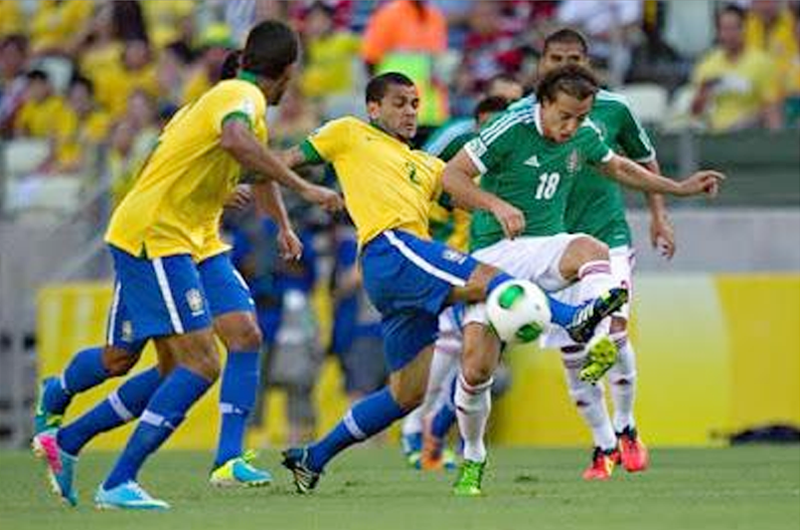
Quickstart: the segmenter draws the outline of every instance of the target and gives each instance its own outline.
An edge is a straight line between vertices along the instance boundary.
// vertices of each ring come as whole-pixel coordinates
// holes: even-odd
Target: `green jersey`
[[[631,244],[631,232],[625,216],[624,198],[621,186],[616,182],[600,174],[595,168],[585,166],[577,179],[568,197],[565,215],[566,230],[571,233],[587,233],[608,244],[611,248]],[[604,140],[613,150],[640,163],[650,162],[655,159],[655,151],[648,135],[633,113],[624,97],[602,89],[597,95],[589,117],[601,132]],[[517,112],[522,112],[536,105],[533,97],[529,96],[510,108]]]
[[[614,153],[603,141],[600,132],[588,118],[570,140],[563,143],[556,143],[543,136],[539,114],[541,108],[536,104],[527,108],[519,108],[502,114],[487,124],[474,139],[466,144],[465,150],[481,173],[481,188],[503,199],[522,211],[526,220],[524,236],[548,236],[567,232],[564,215],[570,191],[585,166],[608,162]],[[471,228],[471,242],[473,250],[491,245],[504,238],[503,229],[490,211],[476,211],[473,216]]]

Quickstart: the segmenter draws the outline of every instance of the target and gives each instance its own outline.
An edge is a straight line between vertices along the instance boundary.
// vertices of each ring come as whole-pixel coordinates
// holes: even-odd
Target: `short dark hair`
[[[26,74],[26,79],[29,81],[40,80],[38,81],[48,82],[49,78],[48,73],[41,69],[33,69]]]
[[[509,103],[505,98],[498,96],[488,96],[479,101],[474,110],[473,117],[477,120],[480,114],[500,112],[504,111],[508,107]]]
[[[385,95],[389,86],[393,85],[410,86],[414,86],[414,82],[407,76],[399,72],[387,72],[372,78],[368,83],[366,89],[366,102],[380,102]]]
[[[579,44],[584,54],[588,54],[589,49],[587,40],[583,34],[577,30],[565,27],[551,33],[545,38],[542,53],[546,53],[549,46],[553,44]]]
[[[743,25],[746,17],[746,11],[741,7],[735,4],[730,3],[723,6],[717,13],[716,20],[716,24],[718,28],[722,16],[725,14],[732,14],[738,17],[741,25]]]
[[[23,34],[11,34],[8,35],[0,41],[0,49],[4,50],[7,48],[13,47],[23,53],[26,53],[28,49],[28,38]]]
[[[596,94],[600,87],[597,79],[591,71],[584,67],[578,65],[570,64],[551,70],[541,79],[536,89],[537,100],[550,102],[555,100],[558,93],[562,92],[579,100],[583,100]]]
[[[266,20],[253,27],[249,32],[244,49],[241,54],[240,63],[241,68],[252,73],[265,76],[270,79],[277,79],[285,72],[286,68],[297,61],[299,53],[299,45],[296,33],[287,25],[282,22],[274,20]]]
[[[94,83],[88,78],[82,75],[78,74],[73,76],[71,80],[70,79],[69,90],[80,85],[84,86],[88,93],[92,96],[94,95]]]

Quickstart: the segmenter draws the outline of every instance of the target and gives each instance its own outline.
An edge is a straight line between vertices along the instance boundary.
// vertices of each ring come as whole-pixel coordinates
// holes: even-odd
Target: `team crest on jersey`
[[[199,290],[194,288],[186,291],[186,297],[187,303],[190,309],[192,316],[198,316],[203,314],[204,310],[204,305],[203,298]]]
[[[570,154],[567,159],[566,166],[569,173],[576,173],[580,169],[581,163],[580,156],[577,150],[573,150]]]
[[[132,342],[133,338],[133,328],[131,320],[125,320],[122,324],[121,333],[121,337],[123,342]]]
[[[415,163],[411,162],[405,162],[405,168],[408,173],[408,177],[411,182],[415,184],[420,185],[422,181],[419,180],[417,167]]]
[[[455,250],[447,248],[443,251],[442,256],[445,260],[456,263],[461,264],[466,260],[467,256],[464,254]]]

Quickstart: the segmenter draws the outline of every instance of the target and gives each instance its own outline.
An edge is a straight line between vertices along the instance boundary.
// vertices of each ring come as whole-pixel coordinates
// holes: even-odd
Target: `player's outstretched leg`
[[[457,420],[454,399],[459,370],[457,366],[448,375],[441,391],[431,412],[425,422],[423,432],[423,449],[421,457],[421,468],[427,470],[437,470],[441,469],[450,470],[457,468],[455,452],[447,447],[446,440],[448,433]]]
[[[405,460],[409,466],[416,469],[420,469],[420,461],[423,444],[423,435],[424,425],[423,421],[424,411],[424,404],[411,411],[403,420],[401,426],[401,446]]]
[[[157,368],[153,367],[130,378],[102,402],[73,422],[58,429],[51,429],[43,432],[36,436],[33,443],[35,454],[44,460],[47,467],[48,477],[55,493],[72,505],[77,504],[77,493],[74,488],[74,475],[79,453],[86,444],[98,434],[111,430],[128,422],[140,415],[151,397],[160,384],[161,378]]]

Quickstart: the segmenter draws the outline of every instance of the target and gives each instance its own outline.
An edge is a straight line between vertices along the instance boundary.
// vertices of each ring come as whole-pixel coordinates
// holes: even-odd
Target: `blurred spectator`
[[[230,32],[224,24],[214,24],[204,31],[201,42],[201,52],[200,59],[190,73],[183,90],[182,100],[183,104],[191,102],[198,98],[220,80],[224,62],[230,51],[237,47],[231,38]]]
[[[188,37],[185,33],[192,31],[191,26],[195,11],[198,7],[196,2],[189,0],[161,0],[155,1],[147,0],[141,3],[149,40],[155,49],[160,50],[170,43],[177,41],[182,41]]]
[[[112,14],[116,38],[125,42],[132,41],[142,41],[150,43],[151,41],[147,30],[147,26],[140,2],[136,0],[115,0],[112,3],[113,7]],[[169,3],[170,0],[161,0],[158,4],[165,3]],[[148,1],[147,4],[153,4],[157,2]]]
[[[362,285],[357,259],[358,251],[355,231],[351,224],[338,223],[334,228],[335,260],[331,286],[331,296],[333,300],[333,325],[330,351],[338,357],[344,377],[344,389],[350,401],[354,402],[380,388],[384,385],[388,372],[384,360],[380,313],[371,304]]]
[[[114,14],[115,2],[103,4],[99,6],[89,22],[84,28],[81,36],[77,39],[78,43],[76,60],[82,74],[91,79],[95,79],[104,71],[119,69],[123,52],[123,43],[117,39],[117,31]]]
[[[6,138],[12,135],[16,115],[23,104],[27,83],[25,72],[28,59],[28,43],[27,38],[19,34],[5,36],[0,43],[0,137]]]
[[[637,36],[638,28],[642,18],[642,0],[565,0],[558,6],[557,19],[559,23],[581,28],[592,41],[592,54],[599,67],[607,69],[609,80],[612,85],[621,85],[630,65],[630,49]]]
[[[274,124],[270,129],[270,143],[275,146],[286,147],[297,145],[320,125],[320,117],[313,104],[305,97],[296,84],[291,84],[286,91],[276,112]]]
[[[696,91],[692,107],[692,114],[706,118],[712,130],[719,132],[734,130],[762,125],[774,130],[781,126],[780,90],[774,62],[768,55],[756,49],[746,49],[744,41],[744,13],[741,8],[731,5],[726,7],[717,16],[717,30],[718,46],[710,51],[695,67],[692,82]]]
[[[496,1],[484,0],[473,2],[469,17],[469,27],[464,46],[464,59],[473,82],[473,91],[478,92],[483,91],[487,82],[493,77],[499,74],[509,74],[519,71],[523,57],[521,46],[516,29],[513,23],[505,23],[506,19],[502,15],[502,4]]]
[[[32,50],[34,54],[60,54],[66,49],[74,49],[74,39],[80,35],[79,29],[84,27],[89,22],[96,3],[83,0],[41,0],[35,3],[36,9],[28,27]]]
[[[337,30],[334,24],[334,11],[332,7],[322,2],[315,2],[309,9],[305,17],[302,34],[306,47],[305,64],[303,68],[301,83],[303,94],[313,98],[326,98],[344,95],[350,99],[356,88],[353,75],[361,43],[357,36],[345,30]]]
[[[795,35],[795,17],[786,3],[776,0],[753,0],[746,17],[744,31],[746,49],[757,49],[769,55],[773,60],[778,71],[778,75],[782,78],[790,72],[793,63],[800,52]]]
[[[16,117],[14,129],[16,135],[21,136],[55,141],[58,131],[59,124],[67,112],[66,104],[63,98],[55,94],[47,73],[41,70],[33,70],[27,74],[27,85],[24,96],[25,100]]]
[[[125,113],[126,105],[131,94],[137,90],[141,90],[153,97],[158,97],[158,83],[156,75],[155,65],[152,60],[152,52],[148,42],[141,40],[133,40],[125,43],[122,58],[122,64],[118,67],[100,71],[94,79],[98,101],[110,112],[113,117],[118,117]]]
[[[800,52],[794,56],[790,65],[788,74],[786,77],[786,92],[787,96],[785,102],[785,116],[786,124],[791,127],[800,128]],[[794,31],[795,45],[800,49],[800,4],[796,4],[796,12],[794,18],[795,27]]]
[[[278,18],[282,19],[281,15],[282,7],[274,0],[226,0],[224,3],[224,20],[231,32],[231,38],[238,47],[243,47],[245,42],[246,37],[251,27],[261,21],[271,18]],[[292,6],[301,2],[291,2]],[[280,2],[288,4],[288,2]]]
[[[110,129],[110,116],[99,108],[94,98],[94,88],[90,80],[82,77],[77,77],[72,80],[68,91],[67,100],[68,105],[63,119],[60,124],[60,130],[58,140],[58,152],[55,170],[59,172],[70,173],[79,172],[87,169],[89,165],[90,148],[98,145],[105,140]]]
[[[0,38],[15,34],[21,33],[24,29],[23,24],[24,15],[19,0],[3,0],[0,4]]]
[[[434,77],[434,62],[437,56],[447,49],[447,31],[446,20],[441,12],[424,0],[392,0],[378,9],[371,18],[367,26],[362,49],[362,56],[370,72],[379,73],[387,71],[398,71],[407,75],[415,82],[420,93],[421,104],[419,114],[419,124],[423,127],[441,124],[447,117],[448,108],[446,87]]]

